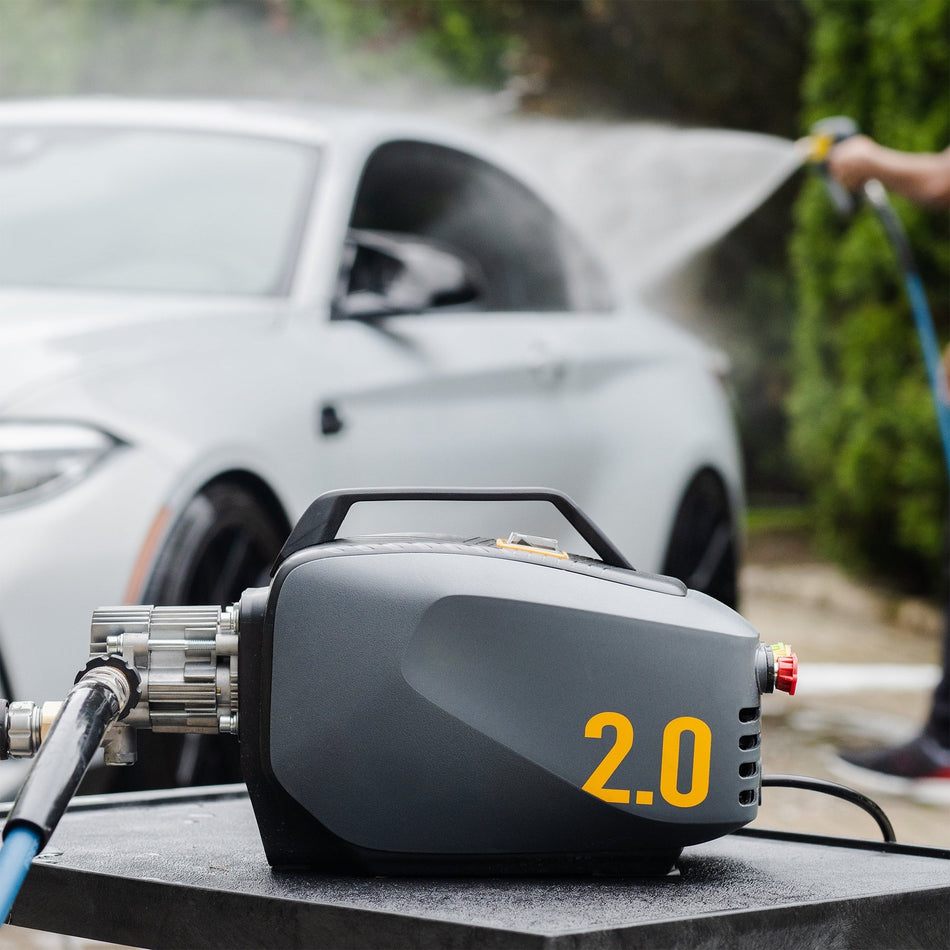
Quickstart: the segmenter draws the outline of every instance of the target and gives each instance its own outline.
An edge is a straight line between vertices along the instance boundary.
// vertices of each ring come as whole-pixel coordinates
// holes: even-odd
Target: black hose
[[[764,775],[761,783],[763,787],[788,787],[816,791],[846,800],[866,811],[875,821],[882,832],[885,842],[892,843],[897,842],[892,824],[883,810],[876,802],[861,793],[842,785],[822,780],[791,775],[777,774],[775,775]]]
[[[80,681],[67,695],[54,724],[39,751],[4,826],[4,836],[16,826],[26,826],[34,829],[40,834],[40,851],[44,847],[86,772],[106,730],[122,711],[116,693],[100,682]]]

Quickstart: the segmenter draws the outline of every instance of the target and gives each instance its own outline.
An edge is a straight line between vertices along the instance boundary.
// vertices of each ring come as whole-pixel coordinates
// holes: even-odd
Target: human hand
[[[855,135],[844,140],[833,146],[828,156],[828,168],[830,175],[851,192],[856,192],[866,181],[879,175],[884,149],[867,135]]]

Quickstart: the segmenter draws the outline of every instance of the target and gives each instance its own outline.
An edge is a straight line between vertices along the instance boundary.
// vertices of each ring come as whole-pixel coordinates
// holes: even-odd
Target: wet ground
[[[840,782],[834,771],[835,750],[902,741],[913,736],[926,716],[939,657],[942,617],[933,606],[850,580],[839,568],[815,558],[798,534],[772,533],[751,538],[742,577],[742,613],[758,628],[765,642],[790,642],[803,664],[796,696],[777,694],[765,697],[763,708],[763,773],[789,773]],[[854,805],[810,791],[766,788],[756,827],[852,837],[879,839],[880,833],[873,819]],[[950,849],[950,806],[929,805],[863,788],[891,818],[898,841]],[[0,947],[18,950],[101,950],[112,945],[7,927],[0,934]]]

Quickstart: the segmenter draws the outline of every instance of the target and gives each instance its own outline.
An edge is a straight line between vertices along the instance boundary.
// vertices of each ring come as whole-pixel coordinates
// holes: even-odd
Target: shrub
[[[819,539],[827,550],[860,568],[886,574],[906,587],[932,591],[940,578],[947,511],[947,476],[922,356],[895,256],[870,208],[861,208],[850,221],[838,219],[819,180],[807,182],[797,202],[791,251],[799,301],[793,337],[793,387],[789,401],[792,451],[813,491],[815,518]],[[941,151],[950,141],[950,60],[947,40],[950,0],[810,0],[812,57],[802,85],[806,127],[826,115],[845,114],[856,119],[864,131],[890,147],[915,151]],[[950,321],[950,217],[893,199],[915,251],[938,330],[945,337]]]

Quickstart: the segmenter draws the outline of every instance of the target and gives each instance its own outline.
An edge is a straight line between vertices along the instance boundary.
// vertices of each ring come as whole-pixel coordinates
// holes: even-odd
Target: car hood
[[[186,350],[192,354],[236,343],[249,334],[259,333],[277,320],[278,309],[273,301],[159,296],[44,294],[2,292],[0,296],[0,412],[7,411],[21,399],[29,397],[42,386],[93,373],[106,371],[110,365],[134,366],[159,361]]]

